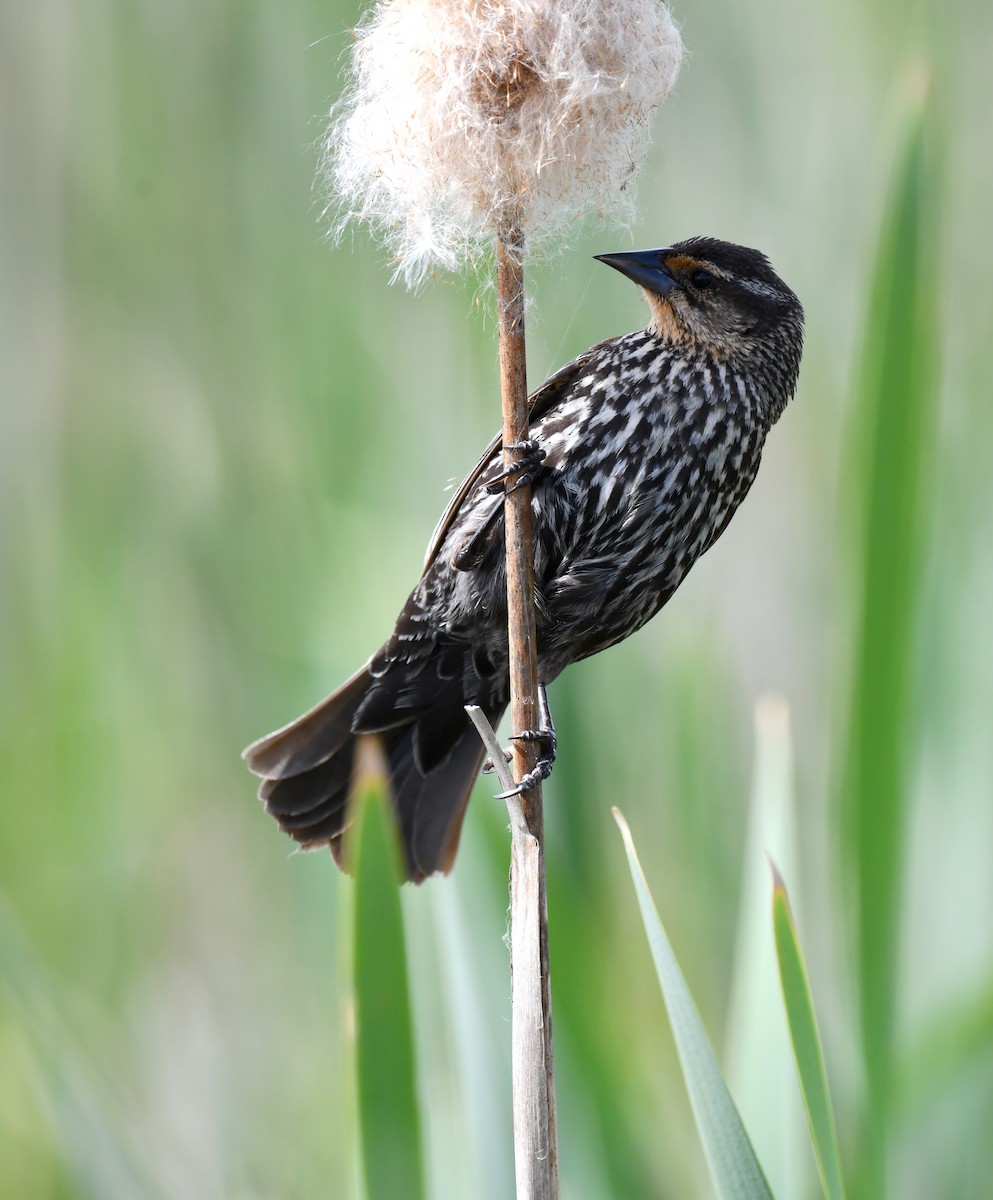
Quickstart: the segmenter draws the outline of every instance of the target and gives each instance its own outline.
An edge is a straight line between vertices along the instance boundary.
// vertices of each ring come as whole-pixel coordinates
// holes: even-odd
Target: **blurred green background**
[[[345,882],[325,855],[293,855],[255,799],[240,747],[322,697],[379,646],[414,579],[446,491],[499,425],[494,320],[478,281],[436,280],[417,297],[389,285],[388,263],[362,231],[335,249],[322,242],[314,177],[321,116],[336,95],[359,6],[266,0],[34,0],[0,8],[0,1195],[6,1198],[358,1196],[342,934]],[[926,251],[938,388],[928,395],[921,577],[892,601],[908,616],[909,666],[895,704],[902,804],[889,832],[903,867],[893,875],[893,1091],[889,1194],[901,1197],[988,1197],[993,1168],[993,576],[990,369],[993,179],[990,5],[702,3],[675,8],[691,53],[674,96],[658,116],[633,234],[592,228],[530,277],[529,364],[533,384],[592,343],[645,321],[637,290],[591,261],[593,253],[709,233],[763,248],[806,305],[809,335],[798,396],[770,438],[760,478],[732,527],[654,624],[623,646],[568,673],[552,694],[562,755],[546,796],[563,1195],[577,1198],[706,1196],[708,1187],[610,807],[624,807],[674,944],[719,1049],[738,975],[734,955],[753,763],[753,706],[770,690],[789,700],[795,741],[797,846],[789,882],[807,954],[846,1155],[855,1159],[865,1127],[852,833],[842,794],[863,582],[869,457],[857,386],[879,233],[896,155],[900,74],[909,55],[924,55],[934,72],[931,186],[941,215]],[[405,893],[431,1197],[511,1195],[505,813],[485,783],[471,806],[454,875]],[[790,1168],[765,1163],[782,1196],[814,1194],[807,1149]],[[739,1088],[773,1104],[755,1072]]]

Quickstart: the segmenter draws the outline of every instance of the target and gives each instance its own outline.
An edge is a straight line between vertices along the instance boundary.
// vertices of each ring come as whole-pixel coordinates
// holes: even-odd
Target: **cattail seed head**
[[[666,7],[655,0],[393,0],[378,4],[356,35],[350,88],[331,114],[321,168],[338,234],[353,217],[376,228],[395,257],[396,274],[415,286],[434,268],[454,269],[486,252],[495,233],[513,228],[534,252],[591,213],[623,221],[634,211],[631,182],[649,137],[649,117],[673,87],[682,56],[682,43]]]

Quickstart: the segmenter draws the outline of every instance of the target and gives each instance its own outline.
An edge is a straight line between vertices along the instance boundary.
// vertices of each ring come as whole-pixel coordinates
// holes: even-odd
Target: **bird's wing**
[[[427,550],[422,575],[430,568],[463,503],[481,476],[499,452],[502,442],[502,435],[497,434],[490,442],[475,466],[465,478],[452,496],[433,533]],[[608,339],[589,349],[555,373],[529,397],[529,418],[531,422],[536,421],[553,407],[582,371],[593,355],[614,339]]]

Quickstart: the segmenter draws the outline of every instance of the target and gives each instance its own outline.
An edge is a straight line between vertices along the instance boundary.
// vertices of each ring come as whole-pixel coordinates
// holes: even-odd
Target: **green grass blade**
[[[777,869],[770,859],[774,877],[772,916],[781,985],[804,1104],[825,1200],[844,1200],[845,1194],[833,1110],[831,1105],[826,1072],[807,973],[786,889]]]
[[[935,367],[940,323],[932,274],[938,242],[934,209],[935,171],[931,161],[925,85],[918,81],[883,220],[867,317],[858,404],[861,426],[854,456],[862,465],[864,476],[860,538],[862,566],[847,757],[844,769],[845,855],[857,902],[857,953],[863,1049],[868,1090],[862,1177],[865,1196],[885,1195],[885,1163],[893,1080],[900,906],[907,828],[907,763],[912,737],[914,629],[929,511],[926,488],[935,403]]]
[[[419,1111],[416,1097],[412,1024],[403,927],[398,884],[401,878],[400,855],[388,797],[386,767],[378,742],[369,738],[359,741],[353,801],[355,819],[349,851],[356,882],[353,911],[353,960],[355,999],[357,1096],[362,1159],[368,1200],[394,1200],[399,1196],[421,1200],[425,1194]]]
[[[616,807],[613,813],[621,831],[645,928],[670,1021],[693,1113],[719,1200],[771,1200],[772,1194],[722,1075],[705,1029],[660,920],[626,822]]]

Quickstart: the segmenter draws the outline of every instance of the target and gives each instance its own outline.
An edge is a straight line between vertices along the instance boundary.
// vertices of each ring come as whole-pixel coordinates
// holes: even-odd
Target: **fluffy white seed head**
[[[494,232],[518,225],[532,253],[591,213],[623,221],[633,213],[632,179],[648,142],[650,115],[672,89],[681,62],[682,44],[667,8],[656,0],[390,0],[378,4],[356,36],[349,89],[331,114],[321,169],[339,235],[353,217],[368,223],[381,234],[395,258],[396,274],[415,286],[434,268],[455,269],[489,249]]]

